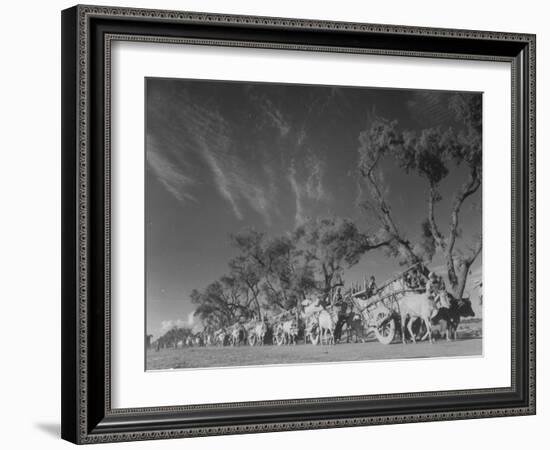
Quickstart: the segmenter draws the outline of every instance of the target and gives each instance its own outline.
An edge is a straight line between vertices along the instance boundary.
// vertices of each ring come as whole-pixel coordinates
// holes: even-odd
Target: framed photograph
[[[62,12],[62,437],[76,444],[535,414],[535,35],[89,6],[76,6]]]

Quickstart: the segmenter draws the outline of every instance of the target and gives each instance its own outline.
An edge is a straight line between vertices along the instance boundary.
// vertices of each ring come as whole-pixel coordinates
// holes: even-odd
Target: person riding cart
[[[428,280],[426,284],[426,293],[430,299],[434,301],[435,308],[432,314],[432,318],[436,315],[438,310],[442,306],[442,294],[446,293],[445,283],[442,277],[437,275],[433,270],[428,276]]]
[[[366,287],[366,297],[368,298],[372,296],[376,293],[377,289],[376,281],[374,276],[371,276],[369,282]]]
[[[344,299],[341,292],[341,288],[339,287],[336,292],[333,298],[333,304],[334,308],[338,311],[337,316],[337,320],[334,331],[334,335],[336,342],[340,339],[342,331],[343,326],[346,322],[349,313],[348,308],[349,310],[348,303]]]
[[[405,283],[408,288],[414,291],[421,291],[423,288],[423,284],[421,280],[421,276],[419,272],[415,267],[409,271],[405,273],[404,278]]]

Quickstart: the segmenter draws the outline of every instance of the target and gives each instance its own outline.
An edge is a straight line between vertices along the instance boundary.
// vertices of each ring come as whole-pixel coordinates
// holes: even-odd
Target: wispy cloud
[[[271,120],[274,125],[279,131],[282,137],[286,137],[290,131],[290,125],[285,120],[281,112],[278,109],[274,108],[272,109],[266,109],[266,113]]]
[[[319,201],[327,199],[327,194],[323,186],[323,176],[325,165],[322,160],[313,154],[310,154],[306,160],[306,168],[309,173],[305,185],[306,192],[309,198]]]
[[[258,213],[267,224],[271,223],[270,205],[272,201],[271,188],[252,169],[243,159],[242,152],[236,152],[234,148],[235,144],[231,129],[219,112],[212,106],[208,111],[198,106],[188,106],[183,113],[186,120],[184,124],[191,140],[195,143],[194,149],[197,157],[201,159],[209,169],[217,190],[222,198],[226,200],[236,218],[240,220],[244,219],[244,207],[248,207]]]
[[[448,95],[442,92],[436,91],[416,91],[407,103],[411,115],[416,121],[425,125],[430,123],[433,127],[439,125],[452,118],[452,113],[448,106]]]
[[[317,155],[311,154],[305,160],[302,177],[299,177],[295,162],[292,161],[288,170],[288,178],[291,189],[295,197],[295,219],[296,225],[303,224],[307,219],[307,209],[311,209],[319,203],[328,201],[330,197],[324,188],[323,183],[323,178],[325,163]]]
[[[295,197],[295,206],[296,210],[295,215],[295,219],[296,225],[300,225],[304,223],[306,219],[304,210],[303,201],[303,191],[302,187],[298,181],[295,167],[293,161],[290,166],[289,171],[288,178],[293,192]]]
[[[188,201],[197,202],[197,199],[189,192],[189,188],[197,183],[194,178],[182,172],[181,166],[174,164],[166,157],[158,151],[153,139],[148,136],[147,143],[148,148],[147,155],[147,162],[165,189],[170,193],[178,200],[183,203]]]
[[[307,134],[304,129],[303,126],[297,134],[296,141],[297,148],[303,145],[307,137]]]
[[[251,93],[250,96],[251,99],[256,102],[260,109],[268,120],[269,124],[279,131],[280,137],[286,137],[291,130],[291,126],[284,116],[280,109],[276,107],[274,103],[268,98],[264,96],[259,96],[255,93]]]
[[[287,178],[295,198],[296,222],[301,223],[305,220],[307,211],[311,212],[316,203],[327,201],[330,197],[323,184],[326,169],[324,160],[311,150],[305,159],[301,156],[289,167],[289,160],[295,148],[304,149],[308,137],[304,126],[293,128],[287,115],[277,105],[275,99],[266,95],[258,95],[253,90],[247,94],[255,107],[263,127],[270,127],[271,133],[263,134],[280,139],[282,151],[275,156],[264,148],[259,149],[239,148],[243,145],[242,132],[232,117],[228,117],[223,107],[213,99],[206,104],[193,98],[191,91],[183,90],[176,93],[178,108],[168,111],[159,107],[165,125],[155,136],[158,140],[158,150],[153,139],[148,142],[148,162],[168,191],[181,202],[200,202],[202,190],[192,190],[200,176],[201,183],[211,183],[237,220],[245,220],[248,212],[252,211],[261,217],[267,225],[271,225],[277,213],[281,193],[287,188],[279,183]],[[332,91],[326,102],[330,102],[334,95]]]
[[[218,190],[220,194],[230,205],[235,215],[239,220],[243,220],[243,215],[239,207],[233,191],[229,177],[233,178],[231,174],[226,172],[222,167],[221,163],[214,153],[210,150],[207,144],[204,144],[203,153],[205,159],[212,172]]]

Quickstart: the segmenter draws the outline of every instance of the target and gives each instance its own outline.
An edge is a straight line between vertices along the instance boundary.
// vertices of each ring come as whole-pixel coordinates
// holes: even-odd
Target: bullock
[[[254,341],[256,341],[250,344],[253,345],[256,343],[261,346],[265,345],[264,344],[265,337],[267,333],[267,326],[266,322],[262,320],[255,325],[252,330],[252,335],[255,336]]]
[[[204,341],[203,337],[201,333],[197,333],[194,337],[193,342],[197,347],[201,347],[204,346]]]
[[[435,302],[426,294],[408,293],[403,298],[398,301],[400,313],[402,342],[406,344],[405,327],[408,319],[407,329],[413,342],[416,343],[415,335],[412,329],[412,326],[416,319],[421,319],[424,323],[426,327],[426,335],[431,343],[433,342],[432,335],[431,318],[435,309]]]
[[[298,329],[295,320],[291,319],[286,321],[282,323],[283,339],[284,342],[289,345],[291,344],[296,345],[296,339],[298,335]]]
[[[250,346],[259,345],[264,345],[265,337],[267,333],[267,324],[265,319],[260,321],[252,320],[244,325],[246,331],[248,342]]]
[[[308,339],[314,346],[317,342],[315,337],[318,333],[318,324],[316,315],[311,315],[306,320],[306,325],[304,333],[304,343],[307,343]]]
[[[225,329],[223,328],[219,328],[215,333],[215,341],[216,345],[221,346],[225,346],[227,338],[227,333]]]
[[[188,335],[185,340],[185,346],[190,347],[194,346],[193,345],[193,337],[190,335]]]
[[[449,295],[451,298],[449,306],[440,308],[437,313],[433,318],[433,322],[440,325],[442,333],[440,334],[445,334],[447,340],[451,339],[456,340],[458,326],[462,317],[474,317],[475,315],[474,311],[473,311],[470,299],[466,298],[456,299]]]
[[[204,331],[203,333],[203,337],[204,345],[207,346],[211,346],[215,344],[215,337],[212,331]]]
[[[275,331],[276,340],[278,345],[284,345],[296,344],[296,339],[298,335],[298,329],[296,325],[296,321],[294,319],[290,319],[277,323]]]
[[[322,310],[318,315],[319,335],[321,344],[335,344],[334,332],[336,324],[335,318],[328,310]]]
[[[237,346],[241,344],[246,342],[246,331],[242,324],[236,323],[233,327],[230,332],[230,340],[231,346]]]
[[[347,316],[345,323],[347,334],[347,341],[348,343],[352,341],[352,335],[354,335],[356,344],[360,340],[364,343],[364,334],[363,323],[362,318],[360,314],[355,312],[353,312]]]
[[[306,330],[306,341],[308,337],[315,346],[318,342],[317,337],[323,345],[323,343],[335,344],[335,329],[337,321],[337,311],[331,312],[324,308],[319,298],[314,300],[307,299],[302,302],[302,304],[304,311],[304,317],[307,323]],[[315,331],[319,335],[314,337]]]

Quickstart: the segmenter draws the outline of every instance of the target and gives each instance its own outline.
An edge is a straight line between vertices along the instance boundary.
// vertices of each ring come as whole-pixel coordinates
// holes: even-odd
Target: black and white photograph
[[[154,370],[323,363],[420,358],[482,357],[483,353],[482,189],[483,94],[479,92],[446,91],[352,86],[312,85],[147,77],[145,82],[145,369]]]

